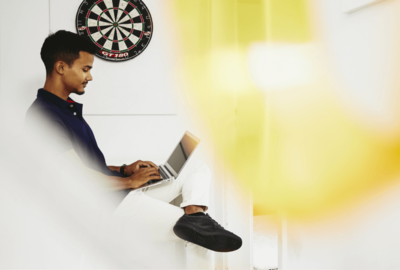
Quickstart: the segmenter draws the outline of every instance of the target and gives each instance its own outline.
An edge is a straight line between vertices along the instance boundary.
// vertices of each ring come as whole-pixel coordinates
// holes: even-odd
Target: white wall
[[[342,13],[341,1],[333,0],[323,0],[321,1],[310,1],[312,12],[316,16],[317,34],[325,49],[325,55],[330,62],[332,81],[336,83],[337,97],[353,121],[358,121],[373,134],[379,136],[388,131],[394,135],[400,121],[398,91],[400,37],[399,32],[400,0],[389,0],[361,9],[350,14]],[[281,262],[280,269],[386,269],[400,269],[400,260],[398,254],[400,239],[399,227],[400,223],[400,186],[395,179],[394,184],[384,191],[373,194],[367,198],[339,213],[333,214],[325,213],[330,217],[318,221],[302,222],[291,220],[283,220],[281,240]]]
[[[315,22],[317,35],[325,45],[325,56],[330,60],[333,81],[341,83],[335,86],[343,105],[348,107],[348,111],[356,121],[360,121],[368,128],[373,131],[383,130],[392,131],[400,126],[398,103],[396,103],[397,93],[399,64],[400,54],[398,49],[400,44],[400,36],[396,34],[398,30],[400,1],[396,0],[386,0],[359,10],[349,14],[343,13],[341,7],[341,1],[323,0],[325,1],[310,1],[313,7],[313,13],[317,17]]]
[[[155,33],[161,34],[152,40],[148,49],[136,59],[123,63],[111,63],[95,58],[94,80],[86,89],[87,93],[81,97],[71,96],[84,104],[84,116],[94,132],[98,143],[110,165],[119,165],[142,159],[160,163],[164,162],[185,130],[189,130],[202,139],[201,144],[193,157],[205,160],[213,172],[214,180],[212,191],[210,213],[221,224],[227,222],[226,211],[236,211],[233,204],[230,209],[224,205],[236,200],[233,194],[225,200],[221,200],[225,184],[222,169],[215,167],[216,163],[213,143],[206,132],[198,124],[200,115],[192,112],[181,91],[184,87],[181,80],[173,67],[180,58],[172,45],[176,40],[172,29],[163,29],[163,20],[167,20],[168,13],[163,13],[157,3],[166,4],[165,0],[146,0],[152,13],[155,25]],[[45,69],[40,57],[40,49],[50,30],[55,31],[61,28],[74,31],[74,19],[80,0],[69,1],[49,0],[26,0],[16,1],[0,0],[0,113],[1,141],[15,140],[22,129],[26,111],[35,98],[38,89],[44,86],[45,78]],[[251,204],[248,199],[249,206],[243,214],[249,217],[249,221],[241,222],[242,216],[236,212],[230,216],[229,221],[240,232],[244,232],[242,236],[245,245],[249,247],[251,222]],[[250,268],[250,252],[247,247],[223,258],[221,253],[217,255],[217,263],[224,260],[226,268],[230,260],[232,267],[238,265]],[[171,44],[160,51],[160,42]],[[171,53],[167,56],[163,56],[161,60],[157,59],[166,50]],[[166,106],[160,101],[170,101]],[[225,265],[219,264],[220,269]],[[104,103],[110,106],[103,107]]]
[[[49,6],[48,0],[22,1],[24,2],[0,0],[0,5],[0,68],[0,99],[1,125],[3,130],[2,135],[10,134],[10,132],[20,130],[22,125],[26,110],[35,98],[37,89],[41,88],[44,84],[45,78],[44,66],[41,61],[40,56],[40,50],[44,39],[48,36],[49,22],[49,18],[48,14]],[[11,10],[19,10],[20,15],[18,20]]]

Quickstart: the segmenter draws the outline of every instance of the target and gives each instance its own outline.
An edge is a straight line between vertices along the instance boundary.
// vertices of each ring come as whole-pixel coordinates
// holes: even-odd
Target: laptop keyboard
[[[173,175],[169,169],[167,169],[169,168],[165,166],[165,168],[169,173],[172,177]]]
[[[163,167],[160,166],[159,169],[159,171],[163,179],[167,179],[170,178],[166,172],[164,171]]]

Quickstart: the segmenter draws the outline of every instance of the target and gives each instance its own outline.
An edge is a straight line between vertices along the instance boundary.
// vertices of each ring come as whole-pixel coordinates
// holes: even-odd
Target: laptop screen
[[[192,138],[186,134],[185,134],[171,155],[167,162],[174,170],[178,175],[180,171],[185,163],[192,153],[193,151],[196,147],[198,143]]]

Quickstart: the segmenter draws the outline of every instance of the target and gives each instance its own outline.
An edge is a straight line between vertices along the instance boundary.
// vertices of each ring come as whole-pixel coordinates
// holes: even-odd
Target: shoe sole
[[[180,225],[176,225],[173,229],[176,235],[181,238],[185,240],[214,251],[219,252],[229,252],[234,251],[240,248],[242,244],[242,240],[238,237],[234,235],[212,233],[202,234],[189,227],[184,226]]]

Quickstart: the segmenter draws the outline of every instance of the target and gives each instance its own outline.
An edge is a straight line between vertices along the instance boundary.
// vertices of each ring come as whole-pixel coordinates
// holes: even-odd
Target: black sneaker
[[[242,241],[240,237],[226,230],[208,215],[201,213],[202,214],[188,215],[184,214],[176,223],[173,229],[177,236],[185,240],[196,244],[211,250],[219,252],[228,252],[238,250],[242,245]]]

